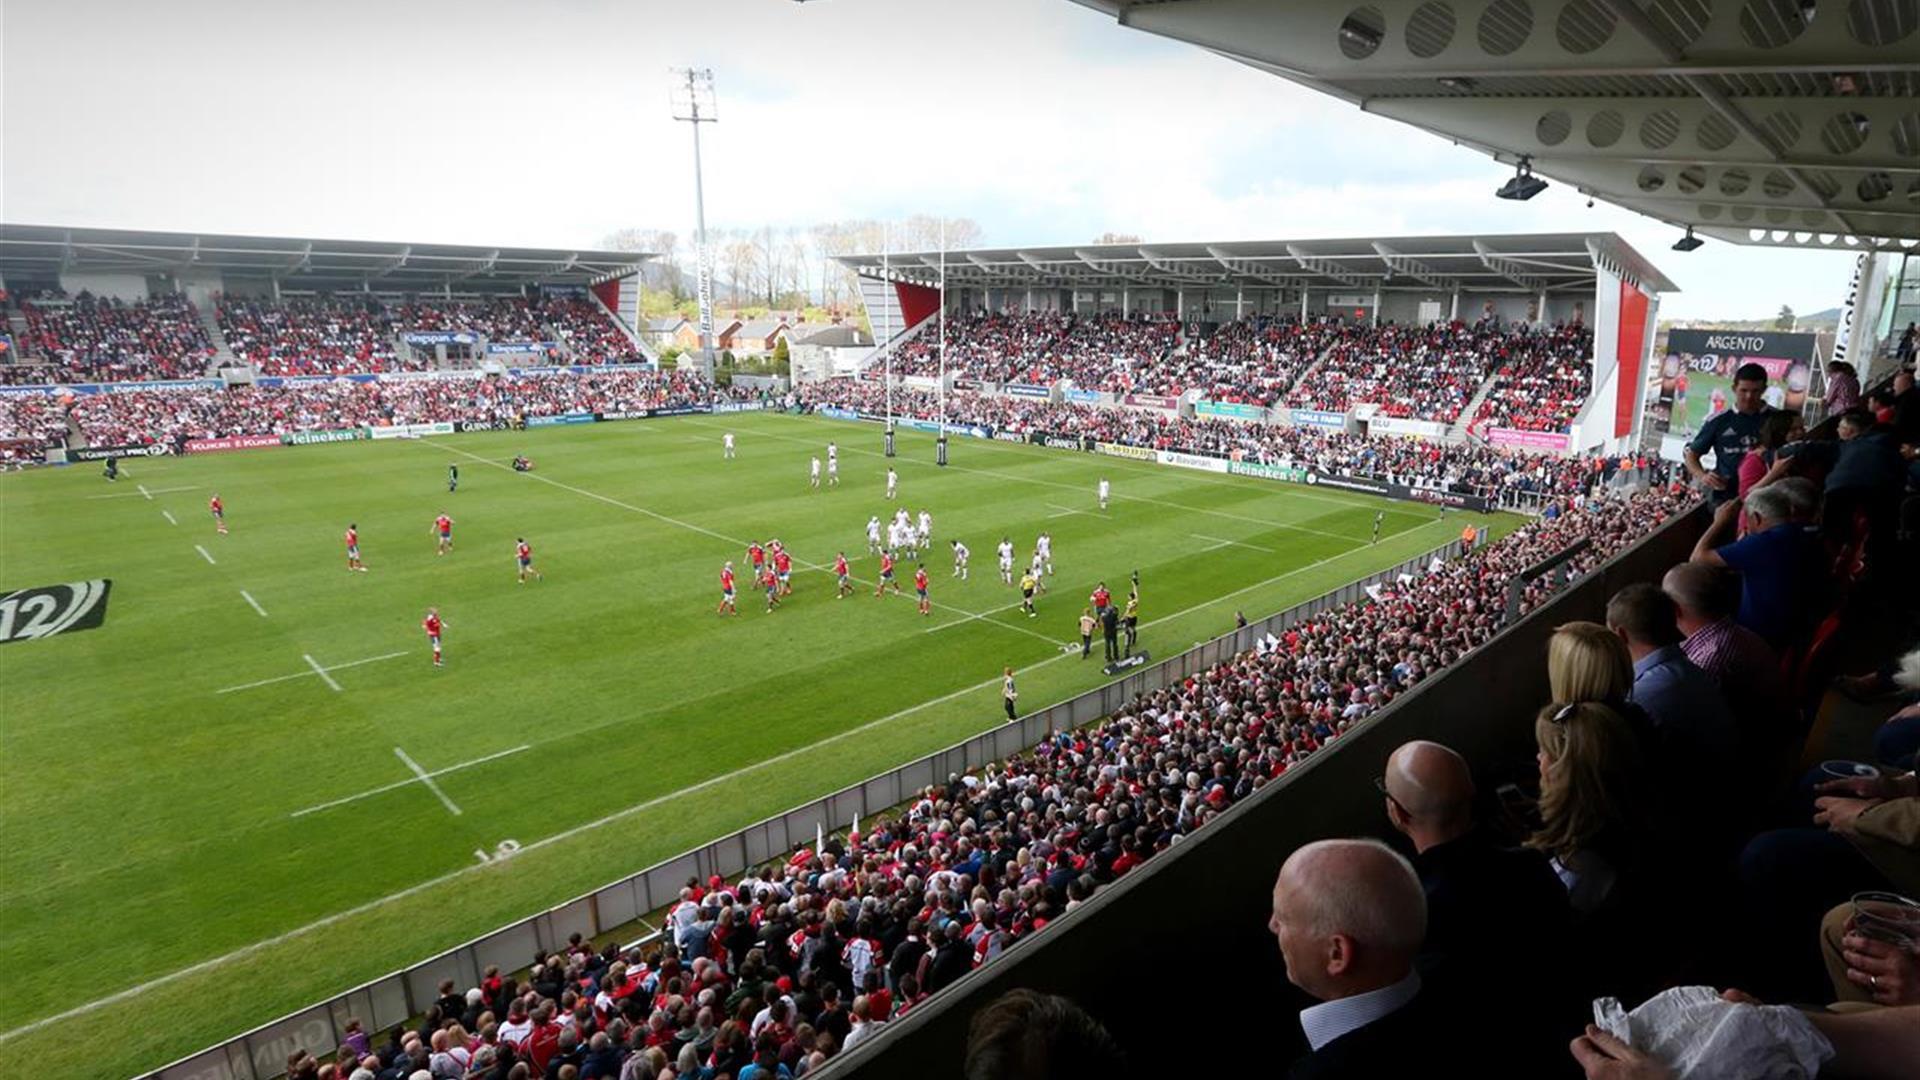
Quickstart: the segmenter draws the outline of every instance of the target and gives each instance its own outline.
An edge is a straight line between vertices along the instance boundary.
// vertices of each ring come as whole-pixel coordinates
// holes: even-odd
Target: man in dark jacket
[[[1312,1052],[1294,1062],[1289,1075],[1296,1080],[1424,1075],[1450,1054],[1456,1041],[1414,967],[1426,930],[1426,903],[1420,882],[1409,862],[1379,842],[1370,840],[1324,840],[1300,847],[1284,862],[1274,885],[1269,928],[1276,936],[1289,980],[1321,1002],[1300,1012],[1300,1022]]]

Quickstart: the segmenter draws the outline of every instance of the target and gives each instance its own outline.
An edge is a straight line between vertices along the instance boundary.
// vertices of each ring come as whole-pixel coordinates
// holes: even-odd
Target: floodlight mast
[[[709,246],[704,216],[704,196],[700,141],[700,124],[718,122],[712,69],[690,68],[670,69],[670,100],[674,119],[691,124],[693,133],[696,209],[696,273],[699,321],[700,356],[703,376],[712,384],[715,370],[712,280],[712,254]]]

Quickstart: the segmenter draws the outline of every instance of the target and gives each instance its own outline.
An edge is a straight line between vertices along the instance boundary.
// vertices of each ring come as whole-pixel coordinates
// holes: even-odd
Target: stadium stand
[[[275,303],[255,298],[224,297],[216,307],[218,323],[234,356],[270,376],[360,373],[402,370],[393,342],[397,329],[378,300],[323,297],[291,300]],[[404,367],[418,369],[425,364],[414,363]]]
[[[590,301],[569,297],[558,297],[546,301],[538,311],[559,341],[566,345],[574,364],[633,363],[644,359],[630,337],[611,323],[606,313]]]
[[[93,382],[188,378],[202,375],[215,350],[200,322],[197,310],[183,295],[162,295],[131,304],[119,300],[99,298],[85,292],[69,297],[61,292],[44,292],[20,299],[19,305],[27,326],[21,349],[33,363],[0,365],[0,377],[9,383]]]
[[[1267,406],[1282,404],[1335,412],[1371,403],[1379,416],[1453,423],[1489,376],[1494,378],[1488,398],[1474,416],[1475,424],[1564,431],[1586,399],[1592,332],[1575,323],[1540,329],[1523,325],[1440,323],[1422,327],[1389,324],[1373,328],[1329,319],[1304,323],[1294,318],[1251,317],[1217,324],[1192,323],[1185,333],[1170,319],[1043,313],[977,313],[952,319],[947,326],[947,371],[960,379],[994,383],[1050,384],[1065,379],[1081,389],[1174,396],[1196,389],[1207,400]],[[930,376],[940,371],[938,335],[925,332],[897,348],[889,364],[895,375]]]
[[[576,412],[612,412],[688,406],[708,400],[712,388],[691,375],[630,369],[614,369],[589,375],[554,372],[480,378],[423,379],[400,382],[344,382],[222,389],[172,387],[76,397],[70,414],[89,445],[174,444],[188,439],[437,422],[506,426],[529,418]]]
[[[1358,332],[1337,343],[1315,370],[1312,378],[1296,387],[1287,399],[1291,405],[1340,412],[1366,402],[1375,405],[1378,415],[1451,423],[1486,377],[1491,358],[1508,347],[1508,338],[1526,339],[1524,329],[1505,329],[1489,324],[1470,326],[1454,322],[1421,328],[1387,325]]]
[[[1614,468],[1653,467],[1645,457],[1590,459],[1407,438],[1365,437],[1305,427],[1251,425],[1209,418],[1178,418],[1165,413],[952,392],[944,397],[947,421],[1023,433],[1038,432],[1132,445],[1229,457],[1278,465],[1299,464],[1319,470],[1485,496],[1507,505],[1538,500],[1542,497],[1583,493],[1595,478],[1610,479]],[[875,414],[884,409],[888,396],[884,387],[867,382],[841,381],[801,387],[800,398],[809,407],[829,406]],[[890,398],[895,414],[930,420],[941,417],[941,399],[930,391],[895,388]]]
[[[1525,348],[1511,349],[1496,361],[1494,382],[1472,421],[1475,428],[1500,427],[1532,431],[1564,431],[1579,412],[1590,392],[1592,333],[1581,326],[1556,326],[1544,340],[1532,339]]]

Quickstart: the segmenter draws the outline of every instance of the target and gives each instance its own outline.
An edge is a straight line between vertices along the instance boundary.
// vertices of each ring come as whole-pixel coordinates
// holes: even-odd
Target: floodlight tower
[[[700,143],[700,124],[718,122],[712,69],[690,68],[670,69],[670,101],[674,120],[690,123],[693,133],[696,209],[696,269],[699,322],[700,356],[703,375],[711,382],[715,368],[712,281],[712,255],[708,242],[704,216],[704,198]]]

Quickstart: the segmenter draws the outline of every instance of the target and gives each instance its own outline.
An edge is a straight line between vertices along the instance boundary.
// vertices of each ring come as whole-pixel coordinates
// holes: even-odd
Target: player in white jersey
[[[881,527],[878,516],[871,517],[866,528],[869,553],[878,553],[881,549]]]
[[[1050,575],[1054,573],[1052,560],[1051,537],[1050,532],[1043,532],[1038,535],[1036,543],[1036,558],[1044,568],[1045,574]]]
[[[827,447],[827,469],[829,486],[838,486],[838,468],[837,445],[830,441]]]
[[[924,509],[918,513],[918,528],[919,546],[924,549],[929,545],[932,528],[932,520],[930,512]]]
[[[886,476],[886,499],[892,500],[896,497],[897,487],[897,474],[893,468],[889,465]]]
[[[723,436],[724,459],[730,460],[735,458],[736,454],[735,449],[735,438],[733,432],[725,432]]]
[[[1031,559],[1028,574],[1035,580],[1040,594],[1048,591],[1043,578],[1045,562],[1037,551]]]
[[[1107,510],[1110,496],[1110,485],[1108,480],[1103,477],[1098,481],[1098,500],[1100,509],[1103,511]]]
[[[954,560],[954,575],[964,580],[968,580],[968,562],[970,551],[964,544],[956,539],[952,541]]]
[[[1008,538],[1003,538],[997,549],[1000,574],[1004,584],[1013,585],[1013,577],[1012,573],[1014,552],[1013,546]]]
[[[810,460],[810,487],[817,489],[821,486],[821,462],[818,456],[813,456]]]

